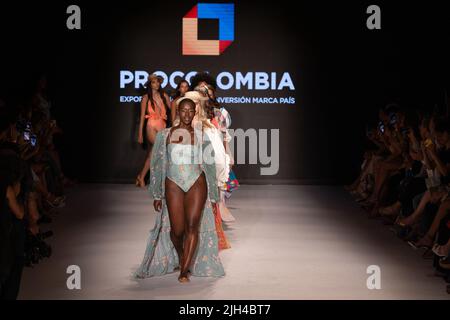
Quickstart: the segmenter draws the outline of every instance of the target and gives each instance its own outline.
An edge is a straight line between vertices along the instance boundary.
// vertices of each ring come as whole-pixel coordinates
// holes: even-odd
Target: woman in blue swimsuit
[[[211,143],[204,131],[215,129],[206,118],[200,119],[198,112],[199,102],[189,98],[189,94],[178,103],[179,122],[176,126],[160,131],[157,135],[151,162],[151,173],[149,189],[154,199],[154,208],[158,213],[155,226],[150,233],[144,258],[139,268],[134,274],[136,278],[142,278],[165,274],[179,269],[180,273],[178,280],[183,283],[189,281],[189,275],[218,277],[224,275],[224,270],[218,255],[218,240],[215,226],[212,202],[216,202],[220,200],[217,183],[215,162],[210,160],[204,151],[211,149]],[[200,124],[200,130],[194,130],[192,123],[196,116],[196,123]]]

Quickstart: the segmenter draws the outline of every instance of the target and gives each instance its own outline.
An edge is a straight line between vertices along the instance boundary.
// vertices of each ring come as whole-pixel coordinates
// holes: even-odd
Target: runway
[[[220,256],[227,275],[220,279],[192,277],[190,284],[180,285],[176,274],[136,281],[130,277],[142,259],[149,230],[153,227],[155,217],[147,191],[130,185],[107,184],[90,184],[76,186],[67,194],[67,206],[58,213],[50,226],[55,234],[49,241],[53,248],[53,256],[33,268],[25,268],[19,299],[449,299],[443,280],[434,276],[430,260],[423,260],[420,251],[415,251],[396,237],[378,221],[367,219],[363,211],[351,199],[341,187],[327,186],[261,185],[243,185],[234,193],[227,204],[236,219],[225,231],[232,245],[231,249],[221,251]],[[70,264],[81,267],[81,290],[69,290],[65,283],[69,276],[65,271]],[[366,271],[369,265],[378,265],[381,270],[381,290],[369,290],[365,282],[369,276]]]

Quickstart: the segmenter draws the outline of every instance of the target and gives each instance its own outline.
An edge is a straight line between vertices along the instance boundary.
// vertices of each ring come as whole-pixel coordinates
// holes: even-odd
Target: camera
[[[31,134],[30,137],[30,142],[31,146],[35,147],[36,146],[37,138],[35,134]]]

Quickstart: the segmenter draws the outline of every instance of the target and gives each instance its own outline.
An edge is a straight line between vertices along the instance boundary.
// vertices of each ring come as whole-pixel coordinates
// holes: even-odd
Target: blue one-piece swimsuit
[[[191,187],[197,180],[202,173],[202,171],[198,159],[198,148],[190,144],[170,143],[167,145],[168,159],[168,168],[166,177],[178,185],[184,192],[188,192]]]

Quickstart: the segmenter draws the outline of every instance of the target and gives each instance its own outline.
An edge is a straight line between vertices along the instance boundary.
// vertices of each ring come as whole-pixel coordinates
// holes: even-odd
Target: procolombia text
[[[278,104],[288,104],[292,105],[295,104],[295,97],[251,97],[242,96],[238,97],[218,97],[217,100],[220,104]],[[142,96],[120,96],[120,103],[137,103],[141,102]]]

